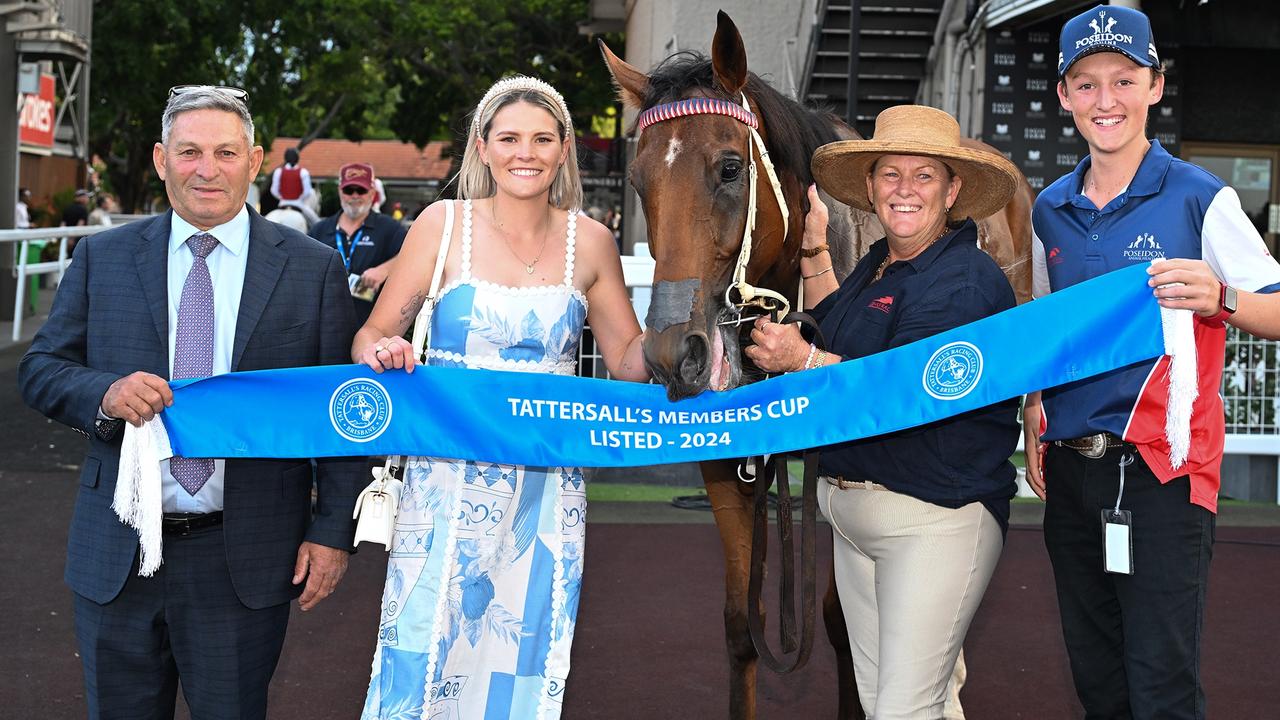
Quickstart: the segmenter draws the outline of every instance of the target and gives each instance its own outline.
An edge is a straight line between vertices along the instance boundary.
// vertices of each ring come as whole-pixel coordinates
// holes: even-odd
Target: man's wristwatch
[[[1238,304],[1238,294],[1236,289],[1224,283],[1220,283],[1220,312],[1205,319],[1209,322],[1220,323],[1225,323],[1229,317],[1236,312]]]

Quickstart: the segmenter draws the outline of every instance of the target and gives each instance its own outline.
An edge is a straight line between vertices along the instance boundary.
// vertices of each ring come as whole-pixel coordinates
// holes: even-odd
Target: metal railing
[[[68,253],[68,241],[73,238],[85,237],[111,228],[109,226],[80,226],[74,227],[39,228],[15,230],[0,230],[0,245],[11,244],[16,252],[12,273],[16,280],[12,339],[15,343],[21,339],[25,300],[28,279],[48,274],[56,274],[56,283],[60,283],[63,275],[71,259]],[[32,241],[53,240],[58,242],[58,260],[29,262],[28,257]]]
[[[1276,457],[1277,483],[1277,502],[1280,503],[1280,342],[1263,340],[1229,327],[1227,341],[1222,388],[1226,420],[1225,454],[1254,455],[1268,455]]]

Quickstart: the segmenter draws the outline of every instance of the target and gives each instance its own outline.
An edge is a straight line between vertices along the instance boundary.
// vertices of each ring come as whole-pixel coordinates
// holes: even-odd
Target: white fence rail
[[[68,241],[73,238],[80,238],[106,230],[110,226],[81,226],[73,227],[39,228],[15,230],[0,230],[0,245],[11,244],[16,252],[12,276],[16,279],[12,339],[15,343],[21,339],[27,281],[30,278],[48,274],[56,274],[56,282],[60,282],[69,262]],[[28,258],[31,242],[50,240],[58,242],[58,260],[29,262]]]

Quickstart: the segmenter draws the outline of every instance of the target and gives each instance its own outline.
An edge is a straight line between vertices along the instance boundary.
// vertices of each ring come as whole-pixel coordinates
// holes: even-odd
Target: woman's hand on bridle
[[[758,368],[769,373],[786,372],[803,369],[811,346],[801,337],[798,327],[790,324],[786,325],[769,321],[767,317],[761,316],[755,322],[750,334],[753,344],[745,348],[743,352]]]
[[[366,346],[360,353],[358,357],[360,363],[367,365],[377,373],[390,369],[403,369],[411,374],[415,365],[412,344],[399,335],[392,337],[384,337],[377,341]]]

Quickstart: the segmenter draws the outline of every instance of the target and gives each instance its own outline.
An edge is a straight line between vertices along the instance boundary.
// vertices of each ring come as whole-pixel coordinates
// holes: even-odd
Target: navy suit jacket
[[[76,593],[101,604],[117,597],[134,565],[139,543],[135,531],[120,522],[111,507],[117,479],[121,432],[106,441],[95,432],[96,413],[110,384],[138,370],[169,378],[167,268],[171,213],[82,238],[59,287],[51,312],[20,364],[19,380],[25,402],[48,417],[87,434],[90,440],[71,526],[65,580]],[[223,527],[231,582],[242,603],[253,609],[289,602],[302,590],[291,583],[297,551],[303,540],[350,551],[354,533],[352,510],[365,467],[362,457],[311,461],[228,459],[225,470]],[[338,252],[296,231],[269,222],[251,209],[247,265],[235,334],[231,370],[238,371],[349,363],[355,319],[343,264]],[[242,417],[226,417],[227,423],[253,423],[255,415],[272,412],[271,407],[246,407]]]

